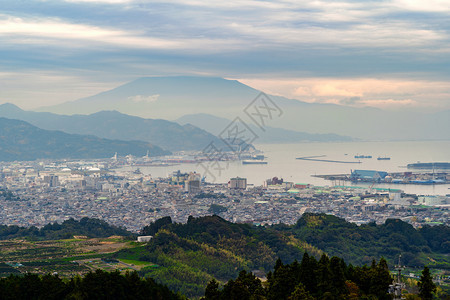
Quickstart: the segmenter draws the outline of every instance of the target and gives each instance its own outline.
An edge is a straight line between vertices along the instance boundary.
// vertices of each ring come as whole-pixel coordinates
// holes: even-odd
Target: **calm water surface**
[[[310,176],[317,174],[349,174],[352,169],[362,169],[395,172],[407,171],[406,167],[407,163],[424,162],[450,162],[450,141],[415,141],[413,142],[362,142],[340,143],[309,143],[287,144],[268,144],[256,145],[257,148],[262,150],[267,158],[268,165],[244,165],[240,162],[230,162],[228,168],[220,172],[211,170],[216,178],[215,182],[222,183],[228,182],[229,178],[238,176],[247,178],[249,184],[262,185],[264,180],[275,176],[297,183],[308,183],[316,185],[332,185],[332,182]],[[441,195],[450,194],[450,185],[425,186],[421,185],[377,184],[376,187],[397,188],[409,193],[424,194],[434,194]],[[180,164],[175,166],[163,167],[140,167],[141,171],[146,174],[150,174],[154,177],[164,177],[174,171],[179,170],[188,172],[192,170],[203,174],[204,168],[195,164]],[[346,161],[357,161],[353,157],[358,154],[363,155],[371,155],[373,159],[361,159],[362,164],[346,164],[298,160],[294,158],[321,155],[327,155],[323,159]],[[380,161],[376,158],[380,156],[387,156],[392,159],[388,161]],[[207,176],[207,181],[213,181],[212,176]],[[352,185],[348,181],[345,185]],[[133,169],[128,167],[123,170]]]

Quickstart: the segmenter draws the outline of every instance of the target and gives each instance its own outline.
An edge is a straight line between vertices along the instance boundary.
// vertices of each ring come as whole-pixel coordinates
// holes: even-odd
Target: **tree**
[[[317,286],[319,294],[319,295],[323,295],[328,292],[332,290],[331,274],[330,267],[330,261],[327,255],[323,254],[320,259],[318,263],[318,266],[316,272],[317,276]]]
[[[294,292],[288,297],[288,300],[314,300],[314,299],[310,294],[307,290],[306,292],[304,285],[301,283],[299,283],[295,288]]]
[[[205,298],[203,299],[210,300],[215,299],[219,299],[220,295],[219,287],[219,283],[214,279],[212,279],[208,284],[205,290]]]
[[[331,286],[331,290],[333,294],[337,295],[341,295],[345,293],[346,293],[345,278],[344,271],[341,263],[341,259],[337,257],[332,257],[330,261],[329,269],[330,269]]]
[[[315,274],[315,270],[317,269],[317,263],[316,259],[312,256],[310,257],[306,251],[301,262],[300,281],[304,284],[305,288],[313,294],[317,292],[317,282]]]
[[[379,263],[371,271],[372,278],[370,287],[369,292],[374,295],[379,299],[391,299],[387,292],[390,284],[391,284],[392,280],[386,260],[383,258],[381,258]]]
[[[166,216],[157,220],[149,225],[144,227],[142,230],[142,234],[145,235],[155,235],[159,230],[160,229],[165,226],[168,225],[172,224],[172,221],[170,216]]]
[[[422,274],[418,283],[419,291],[419,295],[422,299],[426,300],[431,299],[433,298],[433,294],[436,290],[436,286],[432,280],[432,278],[428,267],[426,266],[425,266],[422,272]]]

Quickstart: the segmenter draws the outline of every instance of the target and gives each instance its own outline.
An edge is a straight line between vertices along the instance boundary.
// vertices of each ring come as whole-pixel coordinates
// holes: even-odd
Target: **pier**
[[[343,182],[347,181],[354,182],[380,183],[393,184],[403,184],[426,185],[433,185],[450,184],[450,173],[446,172],[432,173],[434,172],[395,172],[389,173],[381,171],[363,170],[355,170],[350,174],[342,174],[320,175],[312,175],[312,177],[322,178],[322,179],[339,182]]]
[[[319,159],[317,158],[326,157],[326,155],[318,155],[320,156],[315,156],[301,157],[295,158],[298,160],[316,161],[319,162],[337,163],[356,164],[361,163],[361,161],[345,161],[333,160],[323,159]]]

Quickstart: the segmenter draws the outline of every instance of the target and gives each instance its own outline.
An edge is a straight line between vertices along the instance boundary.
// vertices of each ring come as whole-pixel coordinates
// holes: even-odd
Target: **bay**
[[[166,177],[174,171],[190,172],[194,171],[206,176],[206,182],[227,183],[231,177],[246,177],[249,184],[262,185],[265,179],[275,177],[282,178],[286,181],[297,183],[305,183],[322,186],[330,186],[334,183],[311,175],[340,174],[350,174],[352,169],[374,170],[392,172],[398,172],[413,171],[406,169],[406,164],[420,162],[450,162],[450,141],[418,141],[382,142],[312,143],[280,144],[266,144],[256,145],[257,149],[264,151],[268,165],[244,165],[239,160],[227,163],[221,161],[220,166],[225,169],[219,171],[214,166],[208,169],[210,173],[205,172],[205,165],[197,164],[184,164],[162,167],[139,167],[144,174],[150,174],[154,177]],[[401,189],[408,193],[412,193],[420,195],[443,195],[450,194],[450,185],[377,184],[373,187]],[[296,157],[323,156],[319,159],[343,161],[362,161],[358,164],[350,164],[297,160]],[[372,159],[355,159],[354,155],[371,155]],[[392,158],[389,160],[377,160],[378,156]],[[132,170],[136,167],[126,167],[122,170]],[[345,183],[340,182],[335,184],[353,185],[349,182]],[[370,186],[361,183],[357,186]]]

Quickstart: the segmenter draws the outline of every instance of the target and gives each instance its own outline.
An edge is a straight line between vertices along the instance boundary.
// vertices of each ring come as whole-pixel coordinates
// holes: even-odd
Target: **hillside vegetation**
[[[341,258],[335,257],[329,258],[326,254],[322,255],[319,261],[305,253],[300,263],[296,261],[290,264],[284,264],[278,259],[273,272],[269,272],[267,276],[267,282],[264,284],[251,273],[241,271],[237,279],[228,281],[221,290],[219,285],[214,279],[209,283],[205,291],[205,300],[238,299],[242,300],[251,299],[266,299],[270,300],[285,299],[301,299],[305,300],[324,299],[391,299],[388,289],[392,281],[387,263],[384,259],[380,259],[378,265],[374,260],[370,267],[354,267],[345,263]]]
[[[25,238],[33,240],[48,240],[69,239],[75,236],[85,236],[91,238],[96,238],[107,237],[115,235],[124,236],[133,236],[133,234],[123,228],[110,225],[106,222],[98,219],[85,217],[78,221],[73,219],[72,218],[61,223],[50,223],[44,226],[40,229],[34,226],[27,228],[14,225],[9,226],[5,225],[0,225],[0,240],[5,240],[15,238]]]
[[[89,268],[108,267],[99,260],[105,258],[132,264],[142,277],[151,278],[172,290],[194,298],[203,296],[206,288],[213,279],[217,281],[216,293],[224,293],[222,299],[228,298],[226,284],[233,285],[231,279],[250,280],[254,275],[261,278],[267,277],[269,286],[264,286],[264,296],[273,300],[271,289],[284,291],[288,297],[298,289],[298,293],[303,292],[300,282],[304,285],[304,289],[311,296],[323,298],[327,292],[332,293],[335,288],[347,296],[354,292],[360,296],[377,295],[366,286],[373,284],[371,277],[375,272],[397,263],[398,255],[402,253],[402,264],[420,269],[427,265],[437,273],[450,269],[449,248],[450,234],[448,226],[443,225],[416,229],[401,220],[388,220],[382,225],[370,224],[359,226],[330,215],[306,213],[293,225],[256,226],[229,222],[217,216],[189,217],[187,224],[173,223],[170,217],[164,217],[144,227],[141,234],[154,236],[148,243],[137,243],[130,241],[116,243],[118,247],[106,252],[102,247],[112,247],[113,240],[103,243],[87,242],[85,251],[77,246],[61,239],[71,238],[75,235],[84,235],[88,237],[107,237],[113,235],[134,236],[124,229],[111,226],[101,220],[84,218],[79,221],[71,219],[59,224],[49,224],[39,229],[35,227],[0,226],[0,239],[11,239],[4,242],[9,251],[1,250],[5,262],[20,262],[25,266],[17,267],[9,265],[1,265],[4,274],[24,272],[34,266],[40,266],[40,271],[65,270],[85,273]],[[317,279],[311,286],[318,286],[311,289],[298,273],[295,280],[287,276],[288,287],[279,288],[276,278],[287,272],[306,272],[297,270],[299,263],[305,266],[305,252],[309,253],[307,260],[315,271],[307,271]],[[341,281],[338,286],[323,286],[320,279],[324,272],[331,276],[339,264],[338,273],[344,272],[344,286]],[[55,239],[57,243],[39,245],[33,242],[25,248],[25,242],[14,238],[43,241]],[[113,268],[122,269],[116,262]]]
[[[247,224],[237,224],[229,222],[217,216],[212,216],[196,218],[190,217],[186,224],[172,223],[170,217],[165,217],[143,228],[143,234],[155,235],[153,239],[143,247],[122,250],[114,255],[118,258],[130,258],[141,261],[147,261],[157,264],[159,268],[150,267],[141,269],[141,275],[151,277],[175,290],[180,291],[188,296],[199,296],[208,282],[213,278],[223,282],[238,276],[241,270],[251,271],[259,276],[263,276],[270,271],[279,257],[283,263],[290,263],[301,260],[305,252],[318,259],[325,253],[330,256],[337,256],[354,265],[370,265],[373,260],[379,261],[383,256],[391,266],[398,259],[398,255],[403,254],[405,265],[421,267],[426,264],[436,268],[448,269],[450,265],[447,246],[450,237],[448,226],[427,227],[417,230],[410,225],[400,220],[388,220],[382,225],[370,224],[359,227],[340,218],[323,214],[312,214],[306,213],[294,226],[280,225],[268,227],[260,227]]]
[[[293,227],[277,226],[276,228],[292,234],[297,238],[305,241],[323,250],[330,255],[338,256],[353,264],[368,264],[374,259],[385,257],[391,264],[397,259],[398,255],[402,254],[402,262],[408,266],[421,268],[425,265],[446,269],[450,269],[450,260],[448,256],[450,252],[450,227],[445,225],[431,226],[427,225],[419,229],[415,229],[412,225],[397,219],[388,219],[384,224],[378,225],[374,223],[358,226],[345,220],[331,215],[305,213]]]
[[[106,272],[98,270],[95,272],[91,272],[82,277],[75,277],[64,281],[56,275],[50,275],[40,276],[33,274],[27,274],[23,276],[17,276],[13,275],[6,278],[0,278],[0,299],[11,300],[15,300],[44,299],[48,300],[55,299],[94,299],[98,300],[103,299],[140,299],[175,300],[185,298],[172,292],[166,287],[156,283],[151,279],[141,279],[135,272],[122,275],[118,272]]]

